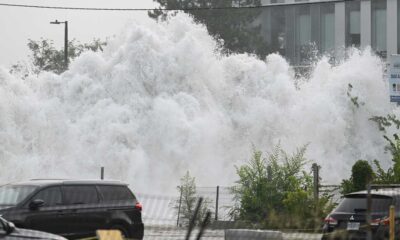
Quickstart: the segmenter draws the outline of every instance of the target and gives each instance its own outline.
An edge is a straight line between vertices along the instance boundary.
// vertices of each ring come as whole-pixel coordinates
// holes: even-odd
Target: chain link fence
[[[259,230],[253,230],[251,226],[244,225],[240,222],[234,221],[230,213],[235,208],[236,204],[231,186],[201,186],[196,188],[194,195],[195,200],[202,198],[205,206],[210,212],[210,223],[202,238],[205,239],[223,239],[227,240],[256,239],[265,239],[265,236],[270,236],[266,239],[321,239],[322,235],[322,227],[324,223],[323,219],[317,220],[321,222],[319,227],[312,229],[281,229]],[[145,239],[193,239],[191,238],[185,238],[187,231],[190,226],[189,219],[183,218],[181,206],[188,200],[182,197],[182,194],[178,190],[175,196],[161,196],[141,194],[137,194],[138,198],[143,204],[143,220],[147,228]],[[316,201],[321,197],[326,196],[330,196],[331,201],[335,204],[339,203],[342,198],[339,185],[332,185],[320,183],[319,166],[313,164],[314,197]],[[199,228],[194,228],[194,233],[199,233]],[[181,186],[176,189],[182,189]],[[242,229],[249,228],[246,230]]]

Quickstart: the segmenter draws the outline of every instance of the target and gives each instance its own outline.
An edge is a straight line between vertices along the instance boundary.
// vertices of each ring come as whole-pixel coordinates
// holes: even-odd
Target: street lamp
[[[65,24],[65,33],[64,50],[64,57],[65,69],[68,69],[68,63],[69,65],[68,56],[68,21],[60,22],[57,20],[53,21],[55,22],[50,22],[50,24]]]

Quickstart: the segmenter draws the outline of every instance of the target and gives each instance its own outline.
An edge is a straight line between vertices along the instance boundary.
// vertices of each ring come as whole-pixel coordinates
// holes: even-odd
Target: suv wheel
[[[120,225],[114,225],[109,229],[113,229],[118,230],[121,232],[123,238],[125,239],[129,237],[129,235],[128,231],[124,226]]]

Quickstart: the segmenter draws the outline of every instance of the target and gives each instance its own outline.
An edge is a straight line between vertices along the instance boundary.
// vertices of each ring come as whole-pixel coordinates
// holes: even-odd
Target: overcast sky
[[[20,60],[26,60],[29,53],[27,46],[28,39],[38,40],[42,38],[52,39],[57,47],[63,47],[64,42],[64,25],[53,25],[48,23],[56,19],[60,21],[68,20],[69,36],[70,40],[74,38],[82,42],[86,42],[90,41],[94,38],[99,38],[104,39],[119,33],[127,23],[133,20],[145,21],[149,21],[147,12],[129,11],[83,11],[23,8],[0,6],[0,65],[7,67]],[[80,7],[126,8],[153,8],[158,5],[151,0],[84,0],[0,0],[1,3],[57,6]]]

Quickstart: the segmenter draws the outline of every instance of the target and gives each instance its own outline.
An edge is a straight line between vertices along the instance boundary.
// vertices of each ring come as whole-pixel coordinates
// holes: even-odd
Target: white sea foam
[[[197,178],[198,185],[208,186],[223,185],[232,185],[236,178],[234,165],[242,164],[249,159],[253,143],[256,148],[269,152],[278,141],[288,152],[309,143],[307,157],[321,165],[323,181],[336,184],[344,177],[348,177],[351,166],[357,159],[380,159],[385,167],[390,165],[390,158],[384,151],[385,142],[377,128],[368,118],[374,115],[384,115],[394,111],[388,100],[387,84],[383,74],[382,62],[368,50],[361,52],[356,51],[345,61],[337,66],[331,66],[326,59],[319,60],[309,79],[296,80],[290,66],[281,56],[272,53],[264,61],[248,55],[233,55],[225,56],[219,53],[217,44],[202,26],[194,24],[190,18],[184,15],[179,15],[167,23],[133,24],[117,37],[110,41],[104,53],[86,53],[71,63],[70,70],[60,76],[46,73],[23,80],[9,74],[7,69],[0,69],[0,144],[1,182],[43,177],[72,178],[98,178],[100,165],[106,167],[106,177],[129,182],[137,191],[150,193],[172,191],[179,182],[179,178],[188,170]],[[354,86],[352,94],[365,104],[357,109],[346,94],[349,82]]]

